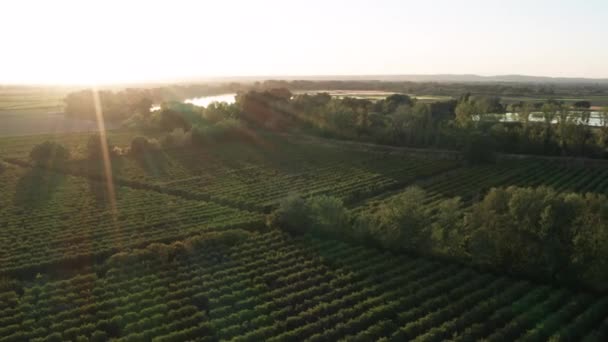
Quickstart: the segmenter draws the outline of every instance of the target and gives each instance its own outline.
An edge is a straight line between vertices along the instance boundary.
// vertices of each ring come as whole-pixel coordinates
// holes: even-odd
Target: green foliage
[[[608,209],[605,196],[589,194],[585,195],[558,193],[548,188],[522,188],[511,187],[500,189],[492,189],[482,201],[474,206],[466,218],[466,223],[471,233],[469,245],[472,262],[497,268],[517,274],[522,274],[547,280],[556,280],[566,283],[573,283],[577,279],[586,286],[602,290],[606,289],[606,277],[603,271],[608,263],[608,256],[605,252],[608,241],[605,231]]]
[[[292,195],[280,202],[278,208],[268,216],[267,221],[268,226],[278,228],[293,234],[303,234],[309,231],[313,221],[310,205],[306,200],[300,197]]]
[[[464,145],[462,149],[463,159],[470,165],[474,165],[494,162],[495,158],[495,154],[494,150],[493,141],[491,138],[479,134],[473,133],[472,135],[467,137]]]
[[[130,154],[137,158],[142,158],[148,155],[154,154],[160,152],[160,145],[157,140],[153,139],[149,139],[145,137],[139,136],[134,138],[131,142],[130,149]]]
[[[215,144],[223,142],[232,141],[247,140],[248,136],[248,133],[246,128],[240,120],[231,118],[227,118],[210,125],[202,125],[194,127],[191,134],[193,143],[203,146],[211,144]]]
[[[180,128],[178,128],[169,133],[163,138],[161,143],[163,147],[168,148],[181,148],[191,146],[192,142],[192,130],[187,132]]]
[[[194,121],[199,117],[197,113],[191,112],[181,112],[177,110],[168,108],[161,108],[159,123],[159,128],[163,131],[170,132],[176,129],[182,129],[186,131],[190,130]]]
[[[431,216],[422,203],[426,195],[423,189],[416,187],[410,187],[387,202],[383,203],[377,211],[373,214],[370,228],[381,242],[388,248],[397,250],[402,249],[410,251],[425,251],[429,248],[430,238],[430,230],[428,229],[431,223]]]
[[[111,158],[116,156],[116,151],[108,138],[103,136],[100,134],[94,134],[89,137],[87,143],[87,156],[89,160],[94,161],[100,161],[104,159],[104,149],[107,149],[108,156]]]
[[[271,227],[279,228],[293,234],[303,234],[309,232],[316,234],[339,236],[346,234],[350,234],[349,230],[350,216],[341,199],[324,195],[319,196],[314,196],[306,200],[297,196],[291,196],[280,203],[278,209],[269,215],[267,219],[267,224]]]
[[[51,141],[47,141],[33,147],[30,153],[30,158],[35,165],[47,167],[53,167],[62,166],[70,157],[70,153],[65,147],[58,143]]]
[[[180,259],[184,259],[194,255],[205,248],[230,247],[241,243],[249,238],[251,234],[249,232],[239,229],[235,229],[230,231],[220,232],[212,232],[196,235],[187,239],[169,244],[159,243],[153,243],[142,249],[136,249],[126,252],[120,252],[113,255],[106,261],[106,266],[112,268],[118,268],[131,267],[136,264],[149,264],[150,262],[161,263],[169,263]]]

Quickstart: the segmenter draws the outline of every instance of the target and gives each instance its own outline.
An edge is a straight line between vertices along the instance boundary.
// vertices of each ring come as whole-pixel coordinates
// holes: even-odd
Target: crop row
[[[263,222],[260,214],[235,209],[210,202],[185,200],[179,197],[162,194],[152,191],[138,190],[120,186],[115,187],[115,196],[98,199],[90,187],[103,189],[104,185],[77,177],[61,175],[46,171],[9,167],[0,177],[0,191],[5,194],[0,201],[0,272],[24,272],[18,274],[30,274],[34,271],[43,271],[45,266],[63,262],[74,264],[83,259],[110,254],[124,248],[144,245],[151,242],[176,240],[207,229],[223,229],[241,225],[255,226],[256,222]],[[42,172],[36,176],[32,172]]]
[[[37,279],[20,290],[0,292],[0,341],[28,339],[37,341],[53,335],[58,340],[96,337],[116,338],[120,340],[178,340],[200,338],[245,341],[272,341],[295,340],[334,341],[343,339],[366,341],[375,339],[437,341],[448,339],[465,340],[545,340],[549,338],[569,340],[601,338],[606,330],[602,322],[608,313],[608,298],[573,292],[476,272],[470,269],[423,259],[399,256],[341,242],[304,237],[294,239],[276,231],[261,234],[256,233],[232,245],[210,242],[203,248],[193,248],[188,255],[175,258],[157,257],[164,254],[162,245],[147,248],[160,254],[143,254],[137,259],[110,258],[106,264],[107,272],[83,274],[67,280]]]
[[[608,170],[561,166],[556,164],[525,161],[527,162],[508,162],[491,165],[485,165],[460,168],[442,175],[428,179],[418,184],[428,193],[424,203],[432,210],[434,204],[445,198],[456,197],[462,198],[466,206],[479,199],[492,187],[509,186],[531,187],[544,186],[553,188],[560,192],[592,192],[608,194]],[[373,210],[396,194],[390,192],[369,199],[361,205],[354,208],[354,212],[360,212]]]

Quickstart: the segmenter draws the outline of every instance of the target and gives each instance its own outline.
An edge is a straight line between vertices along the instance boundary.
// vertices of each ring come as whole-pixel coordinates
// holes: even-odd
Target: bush
[[[279,228],[293,234],[303,234],[308,232],[312,223],[310,206],[303,198],[296,196],[291,196],[280,203],[279,208],[269,215],[267,219],[267,224],[271,227]]]
[[[323,195],[310,198],[307,200],[296,196],[290,197],[281,203],[278,209],[268,216],[267,222],[270,227],[276,227],[294,234],[302,234],[310,231],[317,234],[321,234],[336,235],[349,234],[348,227],[350,217],[347,209],[339,198]]]
[[[348,234],[349,214],[341,199],[334,197],[323,195],[321,196],[313,197],[308,200],[308,204],[311,217],[311,229],[316,233],[342,236],[344,234]]]
[[[56,142],[47,141],[45,142],[34,146],[30,153],[30,158],[36,165],[43,166],[54,166],[62,163],[69,160],[70,154],[67,148]]]

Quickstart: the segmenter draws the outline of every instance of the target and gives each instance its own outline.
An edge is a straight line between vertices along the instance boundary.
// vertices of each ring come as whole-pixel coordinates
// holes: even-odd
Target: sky
[[[207,1],[64,0],[0,1],[0,83],[46,83],[69,84],[161,81],[200,77],[310,75],[457,74],[499,75],[516,74],[544,76],[608,78],[608,0],[426,0],[422,1],[396,0],[225,0]]]

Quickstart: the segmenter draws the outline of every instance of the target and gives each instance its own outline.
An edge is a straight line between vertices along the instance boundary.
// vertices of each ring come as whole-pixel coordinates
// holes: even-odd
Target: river
[[[224,94],[208,96],[204,96],[187,99],[182,102],[192,104],[196,106],[205,107],[214,102],[224,102],[230,104],[234,103],[236,100],[236,93],[227,93],[229,94]],[[151,107],[151,111],[160,110],[160,105],[156,104]]]

